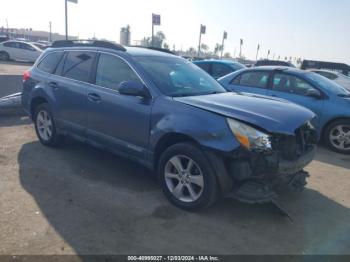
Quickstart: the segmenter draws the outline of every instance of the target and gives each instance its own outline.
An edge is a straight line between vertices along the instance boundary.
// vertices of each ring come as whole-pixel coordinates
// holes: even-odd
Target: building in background
[[[26,29],[20,28],[22,29],[14,28],[8,28],[1,27],[0,30],[0,35],[7,35],[9,38],[14,39],[18,39],[30,41],[34,42],[41,41],[49,41],[50,35],[50,33],[46,31],[40,31],[34,30],[31,28]],[[56,33],[52,33],[52,41],[61,40],[65,40],[65,35],[63,35]],[[69,39],[75,40],[78,38],[73,36],[69,36]]]
[[[126,27],[122,27],[120,31],[120,44],[126,46],[130,46],[131,40],[131,36],[130,27],[128,24]]]

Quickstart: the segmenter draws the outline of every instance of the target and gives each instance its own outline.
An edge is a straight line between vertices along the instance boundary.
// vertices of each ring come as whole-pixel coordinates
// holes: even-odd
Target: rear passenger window
[[[267,72],[247,72],[249,73],[245,73],[240,76],[239,84],[245,86],[255,87],[266,88],[267,86],[269,75],[269,73]]]
[[[97,85],[112,89],[117,90],[121,82],[132,80],[133,81],[140,81],[139,78],[129,66],[128,64],[118,57],[106,54],[101,54],[98,63],[96,75],[96,85]]]
[[[63,55],[63,52],[52,52],[54,53],[50,53],[39,63],[38,68],[39,69],[47,73],[48,73],[52,74],[60,61]]]
[[[86,52],[74,51],[70,51],[67,56],[65,61],[64,66],[62,73],[62,76],[76,80],[86,82],[90,81],[89,80],[91,69],[93,62],[95,54],[94,52]]]

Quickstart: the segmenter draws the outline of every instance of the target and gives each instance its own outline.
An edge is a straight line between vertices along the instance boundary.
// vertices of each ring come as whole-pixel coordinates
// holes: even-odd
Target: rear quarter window
[[[43,59],[39,64],[38,67],[40,70],[50,74],[54,73],[55,70],[58,64],[62,58],[63,54],[63,52],[52,52],[54,53],[50,53],[46,56]]]

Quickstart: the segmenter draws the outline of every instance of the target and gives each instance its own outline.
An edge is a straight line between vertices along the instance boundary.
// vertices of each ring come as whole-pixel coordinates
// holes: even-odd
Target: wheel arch
[[[157,141],[154,151],[153,156],[153,167],[155,171],[158,165],[159,159],[162,153],[169,147],[176,144],[181,143],[187,142],[192,143],[198,146],[199,146],[199,144],[195,139],[188,135],[182,133],[176,132],[172,132],[164,135]]]
[[[30,107],[30,114],[32,118],[34,118],[35,110],[39,105],[45,103],[49,103],[47,99],[45,97],[39,96],[37,97],[36,97],[31,100]]]
[[[197,140],[190,136],[186,134],[175,132],[166,134],[159,139],[155,147],[153,158],[153,169],[156,170],[158,166],[161,155],[167,148],[175,144],[182,143],[191,143],[197,146],[202,149],[204,154],[207,158],[211,165],[214,170],[215,175],[215,179],[217,180],[219,187],[219,191],[221,195],[226,195],[232,190],[233,181],[231,177],[228,173],[224,163],[224,159],[216,154],[211,150],[207,148],[203,148],[203,147]]]

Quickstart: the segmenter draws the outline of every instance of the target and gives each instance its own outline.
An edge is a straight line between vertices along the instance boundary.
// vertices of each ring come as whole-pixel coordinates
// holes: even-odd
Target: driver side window
[[[281,73],[276,73],[274,76],[272,89],[276,91],[277,91],[298,95],[307,96],[308,91],[311,90],[316,90],[316,89],[304,80],[298,77]]]
[[[129,80],[141,82],[139,78],[129,66],[128,64],[121,59],[115,56],[107,54],[102,53],[99,58],[96,74],[96,85],[102,86],[110,89],[117,90],[120,84],[125,81],[131,81]]]

